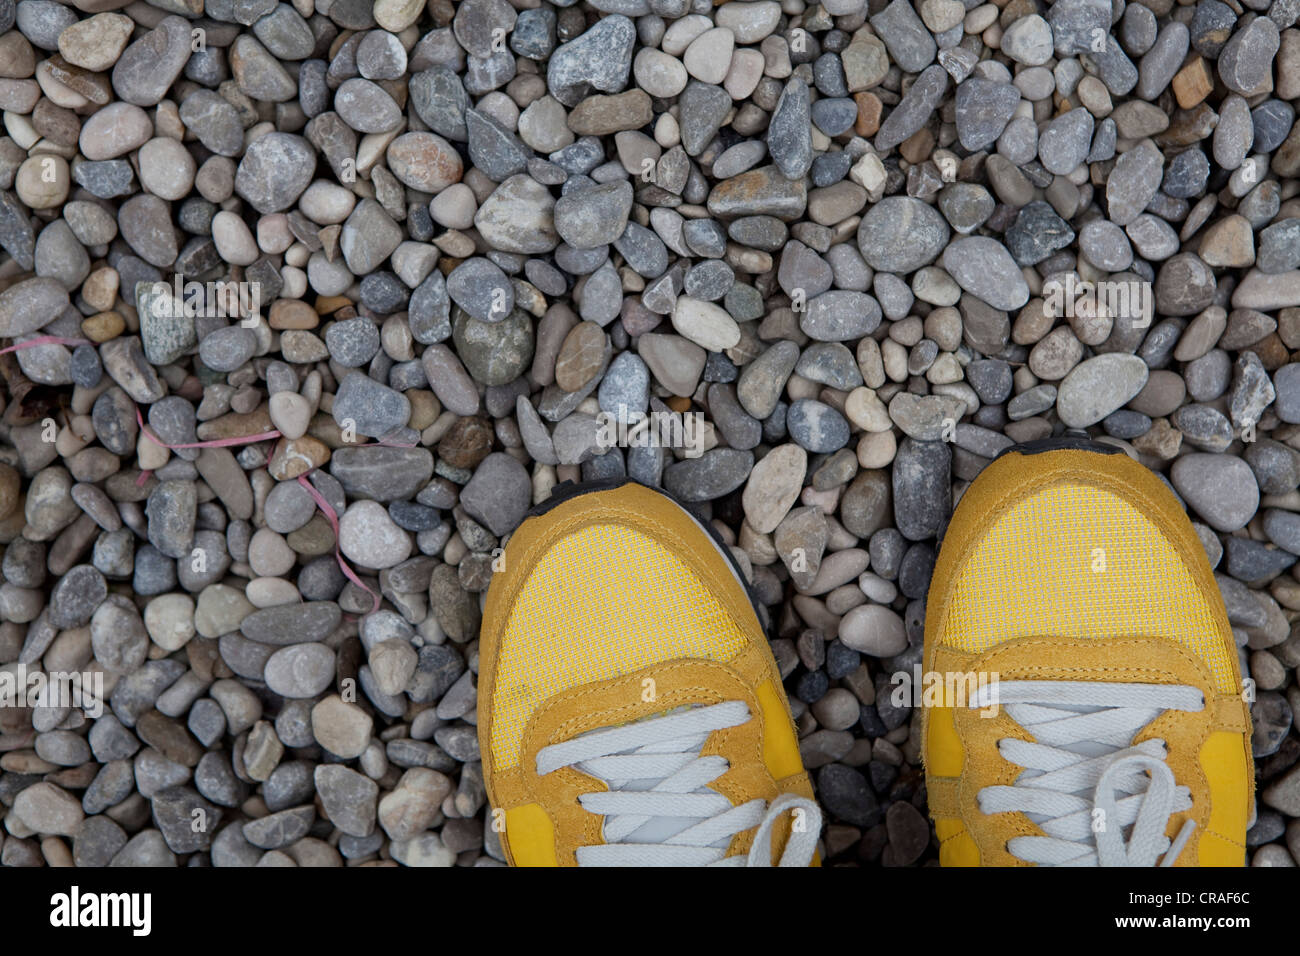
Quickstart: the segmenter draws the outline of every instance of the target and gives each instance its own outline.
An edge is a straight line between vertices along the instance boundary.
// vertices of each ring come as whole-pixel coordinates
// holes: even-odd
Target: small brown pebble
[[[1254,352],[1258,356],[1263,367],[1268,371],[1273,372],[1294,360],[1290,355],[1286,346],[1278,332],[1273,332],[1258,342],[1250,346],[1246,351]]]
[[[859,135],[867,137],[874,136],[879,128],[883,106],[880,100],[873,92],[861,92],[853,95],[858,107],[858,115],[855,124],[855,132]]]
[[[81,324],[82,332],[92,341],[96,343],[102,343],[113,339],[122,334],[126,326],[124,318],[118,313],[110,311],[96,314],[83,320]]]
[[[1213,91],[1214,83],[1210,68],[1204,58],[1198,55],[1190,61],[1174,76],[1171,85],[1179,106],[1183,109],[1190,109],[1200,103]]]
[[[457,420],[438,443],[437,450],[438,457],[456,468],[471,469],[477,466],[491,451],[493,440],[493,430],[491,424],[481,417],[471,416]]]
[[[557,358],[555,374],[557,384],[567,392],[576,392],[588,384],[601,368],[606,344],[606,337],[602,328],[595,323],[586,321],[578,324],[566,336]]]
[[[112,308],[117,296],[120,285],[120,278],[116,270],[109,267],[102,267],[93,270],[81,287],[81,295],[92,308],[102,311],[107,311]]]
[[[277,299],[271,306],[268,317],[268,323],[273,330],[308,330],[316,328],[320,321],[318,312],[305,302],[299,300]]]
[[[281,439],[277,442],[268,466],[268,472],[279,481],[293,479],[325,464],[330,459],[330,449],[322,442],[309,436],[304,436],[294,440]]]

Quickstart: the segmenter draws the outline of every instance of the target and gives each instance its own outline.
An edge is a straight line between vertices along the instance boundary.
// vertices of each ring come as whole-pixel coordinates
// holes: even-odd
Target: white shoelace
[[[746,723],[752,716],[743,701],[729,701],[593,732],[539,750],[535,763],[540,776],[571,766],[606,783],[609,791],[580,795],[580,803],[586,810],[604,817],[603,845],[580,847],[576,852],[579,866],[771,866],[772,828],[787,811],[797,815],[778,865],[808,866],[815,852],[821,824],[821,812],[813,800],[786,794],[770,804],[758,798],[737,806],[707,786],[730,769],[726,758],[699,754],[712,732]],[[724,856],[733,836],[757,827],[748,856]]]
[[[1007,850],[1020,859],[1042,865],[1097,866],[1172,866],[1196,826],[1189,818],[1172,842],[1165,834],[1171,814],[1191,809],[1190,789],[1178,785],[1168,764],[1165,741],[1154,738],[1132,746],[1135,734],[1166,710],[1199,711],[1205,706],[1204,695],[1194,687],[1182,686],[1074,681],[1011,681],[983,686],[968,705],[979,708],[1000,704],[1009,716],[1033,735],[1035,742],[1006,738],[997,743],[1003,758],[1026,769],[1012,785],[983,787],[978,793],[979,808],[986,814],[1022,811],[1048,835],[1016,837],[1007,842]]]

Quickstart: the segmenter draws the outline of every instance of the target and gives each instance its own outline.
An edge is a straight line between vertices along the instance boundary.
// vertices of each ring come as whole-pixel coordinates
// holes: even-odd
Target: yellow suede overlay
[[[926,766],[930,773],[943,777],[954,777],[960,774],[963,767],[964,759],[961,743],[956,731],[953,706],[927,707],[928,723],[926,741]]]
[[[769,680],[764,682],[757,690],[757,697],[762,710],[766,729],[763,744],[764,761],[771,775],[777,780],[803,773],[803,768],[786,701],[777,691],[775,683]]]
[[[964,828],[959,819],[937,819],[935,823],[936,835],[940,842],[940,865],[946,867],[978,867],[981,863],[979,849]]]
[[[1207,834],[1202,837],[1199,847],[1199,863],[1203,866],[1242,866],[1245,855],[1244,837],[1252,807],[1250,790],[1240,785],[1242,780],[1253,774],[1253,766],[1242,746],[1242,734],[1219,731],[1210,735],[1201,749],[1200,762],[1205,771],[1211,792],[1211,805]]]
[[[958,573],[940,643],[979,653],[1003,641],[1038,634],[1091,638],[1143,634],[1176,640],[1206,660],[1221,692],[1231,690],[1236,683],[1229,646],[1219,638],[1214,612],[1171,543],[1136,507],[1113,492],[1077,481],[1063,481],[1041,488],[1009,505],[968,549]]]
[[[498,768],[517,764],[523,727],[541,702],[570,688],[627,674],[657,663],[683,658],[729,661],[748,640],[724,607],[680,558],[653,538],[625,524],[606,523],[585,525],[555,540],[540,556],[515,596],[499,646],[492,706],[491,746]]]
[[[505,832],[510,834],[510,849],[514,865],[521,866],[553,867],[557,865],[553,824],[549,816],[540,805],[533,803],[508,809],[505,813]]]

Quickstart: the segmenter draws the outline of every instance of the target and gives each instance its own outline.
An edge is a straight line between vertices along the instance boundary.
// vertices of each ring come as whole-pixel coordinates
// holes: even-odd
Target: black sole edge
[[[629,484],[634,484],[660,495],[690,514],[706,532],[734,571],[737,579],[744,589],[764,636],[769,639],[770,614],[756,599],[753,589],[746,580],[743,570],[713,525],[693,513],[688,505],[669,492],[661,488],[644,484],[628,477],[601,479],[583,482],[565,481],[554,486],[550,497],[526,511],[525,520],[544,515],[565,502],[586,494],[617,489]]]
[[[584,494],[615,489],[627,484],[640,484],[629,477],[607,478],[584,482],[566,481],[557,483],[552,489],[551,494],[546,500],[529,508],[524,519],[543,515],[563,503]],[[660,492],[667,497],[671,497],[665,492]]]
[[[1074,435],[1067,434],[1034,440],[1009,446],[997,455],[994,460],[1013,453],[1025,455],[1041,454],[1054,451],[1071,450],[1084,451],[1108,455],[1123,454],[1123,450],[1117,446],[1099,442],[1083,434]]]

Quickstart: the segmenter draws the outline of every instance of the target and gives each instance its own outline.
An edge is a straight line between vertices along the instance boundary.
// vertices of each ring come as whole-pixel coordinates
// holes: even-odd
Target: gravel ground
[[[1300,2],[861,0],[710,2],[706,0],[464,0],[149,0],[0,0],[0,336],[19,349],[0,356],[0,692],[2,865],[493,865],[502,858],[486,807],[474,720],[479,608],[499,545],[558,481],[630,476],[688,500],[731,544],[763,604],[826,818],[825,855],[832,863],[906,865],[934,861],[913,712],[890,703],[889,676],[919,661],[924,601],[938,537],[964,487],[1005,446],[1074,428],[1119,445],[1173,483],[1214,562],[1256,697],[1259,819],[1248,839],[1255,866],[1300,862],[1300,735],[1296,734],[1300,532],[1300,326]],[[16,679],[83,671],[107,700],[13,700]],[[682,423],[692,447],[607,446],[609,421]]]

